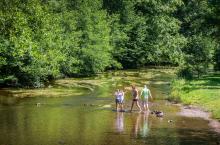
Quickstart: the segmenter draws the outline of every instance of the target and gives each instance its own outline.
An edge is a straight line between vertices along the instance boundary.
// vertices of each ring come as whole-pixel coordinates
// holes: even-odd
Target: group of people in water
[[[146,86],[148,85],[144,85],[144,87],[141,91],[140,96],[138,90],[133,84],[131,87],[132,102],[130,111],[132,112],[134,105],[134,104],[138,107],[140,111],[148,111],[149,109],[149,107],[148,102],[150,96],[151,100],[153,98],[151,94],[150,89]],[[124,111],[123,107],[124,103],[125,93],[123,90],[119,90],[119,88],[115,93],[116,110],[117,111]],[[141,106],[140,104],[139,102],[141,102]]]

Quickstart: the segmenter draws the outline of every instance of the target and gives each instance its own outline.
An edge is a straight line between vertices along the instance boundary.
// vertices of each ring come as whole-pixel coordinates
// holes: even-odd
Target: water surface
[[[220,135],[216,133],[208,126],[208,122],[200,118],[189,118],[176,115],[180,109],[166,101],[160,101],[166,98],[169,92],[169,82],[173,76],[168,70],[133,70],[129,71],[121,71],[103,74],[96,77],[81,79],[83,83],[87,82],[95,84],[94,89],[91,93],[79,96],[72,96],[56,98],[41,97],[27,98],[19,99],[5,94],[1,94],[0,99],[0,145],[87,145],[173,145],[218,145],[220,142]],[[112,95],[116,88],[126,88],[126,109],[130,109],[130,94],[129,89],[131,84],[135,84],[138,86],[148,85],[152,91],[153,96],[156,98],[150,106],[151,110],[162,110],[165,114],[164,118],[158,118],[149,113],[139,113],[137,110],[132,113],[126,112],[114,112],[114,98]],[[39,107],[35,103],[40,103]],[[174,122],[169,122],[170,119]]]

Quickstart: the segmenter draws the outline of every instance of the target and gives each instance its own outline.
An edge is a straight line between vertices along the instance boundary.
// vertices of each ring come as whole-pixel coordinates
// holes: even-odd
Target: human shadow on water
[[[150,131],[149,115],[150,114],[148,110],[147,112],[143,113],[140,113],[132,119],[132,124],[131,137],[134,138],[144,138],[148,136]]]

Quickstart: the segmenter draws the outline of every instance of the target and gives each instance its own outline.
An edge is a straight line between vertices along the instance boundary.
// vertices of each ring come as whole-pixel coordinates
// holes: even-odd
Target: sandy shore
[[[220,133],[220,122],[218,120],[214,119],[211,117],[211,113],[202,109],[202,108],[196,106],[188,105],[190,106],[186,106],[179,104],[175,104],[181,107],[179,108],[181,109],[179,113],[178,111],[178,115],[184,116],[187,117],[197,117],[202,118],[208,121],[209,121],[209,125],[212,129],[213,127],[213,130],[219,133]]]

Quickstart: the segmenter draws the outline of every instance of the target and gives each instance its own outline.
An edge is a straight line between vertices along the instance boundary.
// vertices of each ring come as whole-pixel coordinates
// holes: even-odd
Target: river
[[[172,104],[165,100],[169,94],[170,82],[174,76],[170,70],[145,69],[143,70],[137,70],[109,72],[95,77],[76,79],[78,84],[87,84],[87,90],[78,88],[81,91],[85,90],[86,93],[79,95],[71,95],[64,97],[49,97],[45,96],[22,98],[15,97],[5,94],[0,94],[0,145],[216,145],[220,144],[220,135],[210,128],[207,121],[201,118],[191,117],[186,117],[178,115],[180,108]],[[151,90],[154,98],[150,105],[150,110],[160,110],[164,112],[164,118],[159,118],[149,113],[139,113],[135,107],[133,113],[129,112],[131,104],[131,98],[129,89],[131,84],[141,87],[146,83]],[[125,88],[126,92],[125,101],[126,112],[114,112],[115,107],[113,94],[116,88]],[[59,87],[55,85],[54,87]]]

